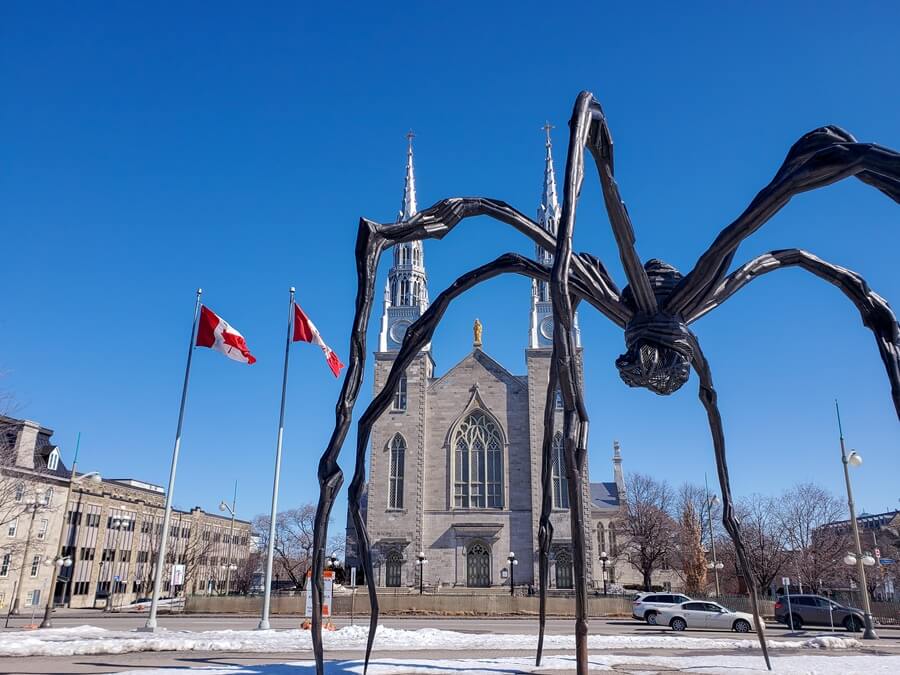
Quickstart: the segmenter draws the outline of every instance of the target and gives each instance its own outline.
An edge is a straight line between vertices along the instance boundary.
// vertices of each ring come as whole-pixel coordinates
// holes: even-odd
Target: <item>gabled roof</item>
[[[616,509],[620,507],[621,503],[616,482],[599,482],[597,483],[590,483],[590,492],[592,509]]]
[[[34,464],[35,470],[43,474],[66,479],[70,478],[70,472],[63,462],[60,455],[57,465],[54,470],[49,469],[48,463],[51,454],[56,450],[59,455],[57,446],[47,444],[35,450],[34,459]]]
[[[507,369],[498,362],[489,356],[479,348],[475,348],[473,351],[448,370],[445,374],[431,383],[430,388],[438,386],[452,376],[452,374],[468,361],[473,360],[477,361],[483,368],[493,375],[499,380],[509,385],[515,386],[519,388],[526,386],[527,376],[524,377],[511,374]]]

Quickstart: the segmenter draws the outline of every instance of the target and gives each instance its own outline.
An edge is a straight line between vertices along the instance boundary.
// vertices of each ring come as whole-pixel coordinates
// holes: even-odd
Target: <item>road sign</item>
[[[171,585],[174,591],[174,587],[184,585],[185,575],[185,564],[176,564],[172,566],[171,575]]]
[[[357,583],[356,584],[357,576],[357,568],[355,567],[351,567],[350,574],[350,587],[356,587]]]
[[[121,579],[119,575],[117,575],[114,577],[114,581],[117,583],[121,581]]]
[[[788,577],[782,577],[781,581],[782,585],[786,587],[790,585],[790,578]]]
[[[325,618],[331,615],[333,592],[334,572],[330,570],[323,571],[324,587],[324,596],[322,600],[322,614]],[[312,573],[310,569],[307,573],[306,589],[305,618],[312,618]]]
[[[876,559],[880,558],[881,557],[881,553],[880,548],[876,547],[874,550],[874,555]]]
[[[895,564],[897,560],[890,558],[880,558],[880,564],[883,565],[888,565]]]

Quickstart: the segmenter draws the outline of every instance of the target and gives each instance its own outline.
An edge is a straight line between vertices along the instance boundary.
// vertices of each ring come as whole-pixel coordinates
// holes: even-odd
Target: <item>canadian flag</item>
[[[201,310],[196,345],[200,347],[208,347],[220,352],[229,358],[243,363],[252,364],[256,362],[256,358],[251,354],[244,338],[240,333],[212,311],[205,306],[201,306]]]
[[[344,365],[333,351],[326,344],[322,338],[317,328],[300,307],[297,303],[294,303],[294,325],[293,342],[300,341],[316,344],[323,350],[328,365],[335,377],[339,377],[340,372]]]

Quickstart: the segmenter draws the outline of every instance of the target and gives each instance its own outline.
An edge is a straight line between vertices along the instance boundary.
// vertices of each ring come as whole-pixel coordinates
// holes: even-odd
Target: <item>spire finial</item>
[[[410,129],[406,135],[408,143],[405,185],[402,206],[398,221],[403,222],[407,221],[417,213],[417,206],[415,182],[413,159],[413,140],[415,133]]]
[[[546,146],[544,181],[542,197],[537,216],[538,223],[547,231],[555,235],[560,212],[557,193],[555,173],[553,165],[551,131],[554,127],[547,121],[542,128],[546,134]]]
[[[550,148],[552,144],[551,137],[551,130],[555,127],[548,122],[550,121],[545,121],[545,125],[541,128],[546,132],[546,147]]]

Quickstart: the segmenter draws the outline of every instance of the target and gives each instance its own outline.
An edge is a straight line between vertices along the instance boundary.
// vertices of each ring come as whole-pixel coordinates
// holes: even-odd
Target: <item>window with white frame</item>
[[[48,487],[44,494],[43,504],[50,505],[52,501],[54,491],[52,487]]]
[[[405,411],[407,408],[407,379],[406,374],[403,374],[400,379],[396,390],[395,391],[392,407],[393,410],[398,411]]]
[[[11,562],[11,553],[5,553],[0,560],[0,577],[7,577],[9,573]]]
[[[9,522],[8,526],[7,537],[15,537],[17,533],[18,523],[18,517]]]
[[[41,556],[38,554],[34,554],[31,565],[30,575],[32,578],[37,576],[40,566],[41,560]]]
[[[455,435],[454,450],[454,507],[459,508],[503,508],[502,486],[503,466],[503,443],[499,426],[482,411],[475,411],[466,417],[460,424]]]
[[[404,503],[403,496],[406,443],[404,438],[400,434],[396,434],[392,440],[390,445],[389,488],[389,508],[394,509],[402,509]]]
[[[15,502],[20,503],[24,500],[25,490],[26,487],[24,482],[20,481],[16,486],[15,493]]]
[[[39,529],[38,528],[37,538],[40,540],[44,540],[46,537],[48,531],[49,523],[48,519],[41,519]]]
[[[58,448],[54,448],[54,450],[50,454],[48,458],[47,465],[48,470],[53,471],[57,470],[60,457]]]
[[[566,468],[564,446],[563,438],[561,433],[557,432],[553,439],[552,454],[552,473],[553,507],[560,509],[569,509],[569,504],[568,485],[566,473]]]

